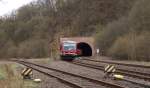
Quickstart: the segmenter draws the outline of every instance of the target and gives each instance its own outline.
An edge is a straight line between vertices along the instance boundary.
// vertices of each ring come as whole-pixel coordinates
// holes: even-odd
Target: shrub
[[[150,8],[150,0],[138,0],[135,4],[130,13],[129,12],[129,17],[128,18],[130,19],[129,24],[130,22],[130,26],[133,26],[131,27],[137,31],[137,32],[141,32],[143,30],[148,30],[149,32],[150,28],[150,10],[149,12]]]
[[[149,45],[150,33],[149,35],[150,27],[150,11],[149,13],[150,7],[150,1],[148,0],[137,0],[135,4],[129,13],[129,15],[123,18],[121,18],[117,21],[110,23],[103,29],[103,32],[98,33],[98,37],[96,38],[97,46],[102,50],[109,55],[114,56],[120,58],[126,58],[134,60],[136,59],[139,60],[149,60]]]
[[[140,35],[136,35],[136,33],[131,33],[117,39],[110,49],[108,51],[108,55],[110,55],[114,57],[116,57],[120,59],[124,59],[137,60],[143,60],[150,61],[150,57],[149,53],[150,51],[150,47],[148,47],[150,44],[150,33],[146,32],[142,32]]]
[[[150,56],[149,51],[150,53],[150,46],[149,48],[150,42],[150,32],[148,31],[144,32],[142,32],[140,36],[138,36],[136,44],[137,44],[136,47],[137,47],[136,52],[138,61],[139,60],[143,60],[150,61]]]
[[[98,47],[102,50],[104,51],[104,54],[108,48],[109,50],[109,46],[110,48],[111,46],[116,39],[121,36],[127,33],[128,33],[129,29],[128,19],[125,18],[127,17],[124,17],[119,20],[109,24],[106,28],[104,28],[102,32],[98,33],[96,40],[97,44],[96,43],[97,47]]]
[[[39,58],[48,56],[48,44],[46,40],[38,39],[33,39],[35,40],[26,41],[22,43],[19,45],[18,54],[19,57],[32,58],[37,58],[38,57]]]

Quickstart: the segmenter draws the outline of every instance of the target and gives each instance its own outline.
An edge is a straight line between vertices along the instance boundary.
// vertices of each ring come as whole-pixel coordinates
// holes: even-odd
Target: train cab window
[[[73,44],[70,43],[66,43],[65,45],[64,43],[64,47],[63,45],[64,50],[76,50],[76,44],[71,43]]]

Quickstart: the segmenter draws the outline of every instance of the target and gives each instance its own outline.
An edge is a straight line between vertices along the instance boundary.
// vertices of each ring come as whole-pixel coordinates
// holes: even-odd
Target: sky
[[[3,15],[9,14],[14,10],[16,10],[20,7],[31,2],[32,1],[36,1],[34,0],[0,0],[0,16],[5,16]]]

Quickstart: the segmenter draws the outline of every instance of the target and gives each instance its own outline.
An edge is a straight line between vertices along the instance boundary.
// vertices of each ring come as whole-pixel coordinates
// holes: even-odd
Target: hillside
[[[50,2],[50,0],[38,0],[35,2],[33,2],[20,8],[16,11],[9,15],[10,16],[1,17],[0,22],[0,58],[22,57],[27,58],[38,58],[42,57],[55,56],[57,53],[58,48],[57,46],[59,38],[65,36],[65,37],[74,36],[93,36],[97,41],[97,46],[102,50],[104,55],[114,56],[115,57],[129,59],[135,59],[142,60],[138,58],[149,60],[150,57],[148,52],[150,51],[149,46],[149,27],[150,22],[149,15],[150,4],[149,0],[90,0],[56,0],[56,2]],[[136,41],[137,46],[134,46],[135,44]],[[130,40],[132,36],[133,40]],[[126,47],[123,47],[125,43]]]

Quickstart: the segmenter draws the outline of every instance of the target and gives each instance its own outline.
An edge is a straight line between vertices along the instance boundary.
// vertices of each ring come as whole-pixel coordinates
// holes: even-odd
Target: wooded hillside
[[[150,34],[149,30],[150,26],[150,0],[38,0],[35,2],[33,2],[20,8],[16,11],[9,15],[0,18],[0,58],[22,57],[27,58],[38,58],[42,57],[55,56],[57,53],[58,48],[57,46],[59,37],[80,36],[91,36],[95,37],[97,45],[105,55],[113,56],[119,58],[128,59],[149,60],[150,58],[149,51],[150,53]]]

